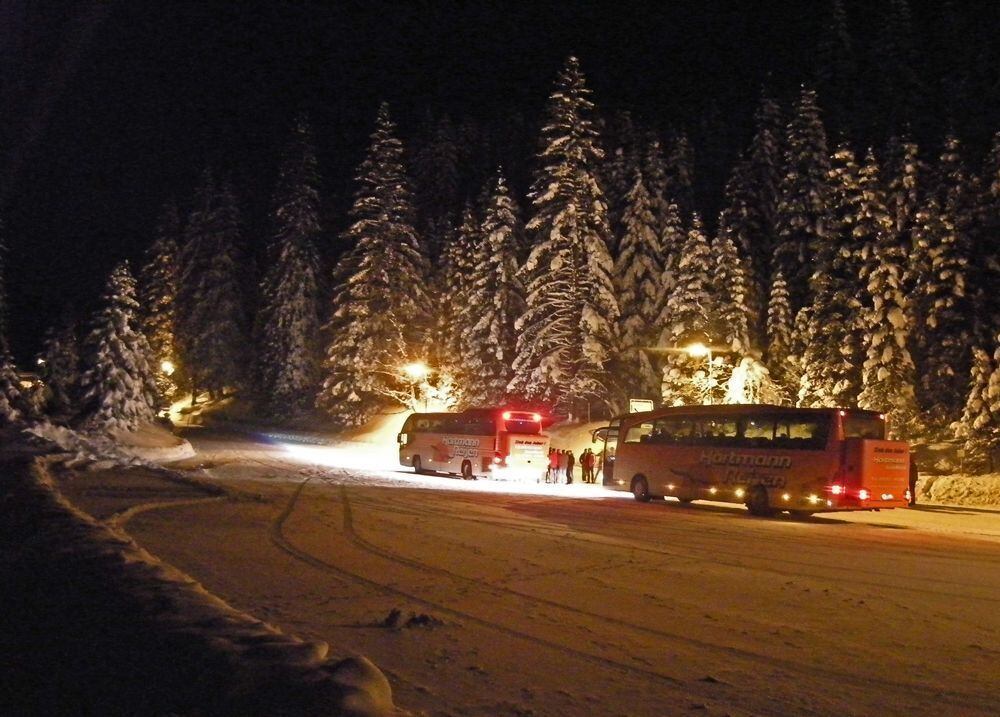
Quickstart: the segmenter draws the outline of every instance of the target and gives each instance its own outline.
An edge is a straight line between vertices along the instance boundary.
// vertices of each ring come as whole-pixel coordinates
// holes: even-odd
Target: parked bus
[[[905,442],[885,440],[885,417],[875,412],[850,409],[809,409],[759,405],[679,406],[621,416],[594,435],[605,439],[603,483],[608,488],[631,492],[638,501],[669,497],[685,502],[704,500],[745,503],[751,514],[764,516],[786,510],[803,515],[822,511],[865,510],[907,507],[909,499],[910,450]]]
[[[398,437],[400,465],[413,467],[415,473],[436,472],[457,474],[466,479],[483,476],[532,481],[544,478],[548,462],[549,438],[542,432],[542,416],[538,413],[497,408],[473,409],[458,413],[415,413],[407,419]]]

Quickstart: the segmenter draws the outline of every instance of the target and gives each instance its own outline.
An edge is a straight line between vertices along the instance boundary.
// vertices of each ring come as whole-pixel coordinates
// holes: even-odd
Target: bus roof
[[[807,415],[826,414],[836,411],[844,411],[852,415],[876,417],[881,417],[880,412],[853,408],[811,408],[783,406],[772,404],[721,404],[717,405],[694,405],[663,407],[649,411],[623,414],[616,417],[622,420],[634,418],[650,418],[674,415],[713,416],[746,415],[750,414],[767,415],[778,413],[786,415]]]

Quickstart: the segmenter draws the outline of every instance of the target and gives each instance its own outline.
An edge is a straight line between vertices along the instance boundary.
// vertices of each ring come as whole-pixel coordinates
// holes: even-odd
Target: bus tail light
[[[537,413],[533,413],[532,416],[532,420],[535,422],[541,423],[542,419],[542,418],[541,414]]]
[[[510,420],[513,414],[509,411],[505,411],[502,415],[503,420]]]
[[[868,500],[870,496],[870,492],[865,488],[861,488],[858,493],[859,500]]]
[[[845,492],[843,485],[836,484],[831,486],[830,487],[830,493],[833,495],[843,495]]]
[[[494,456],[492,460],[493,464],[498,465],[503,465],[505,461],[505,456],[501,453],[497,452]]]

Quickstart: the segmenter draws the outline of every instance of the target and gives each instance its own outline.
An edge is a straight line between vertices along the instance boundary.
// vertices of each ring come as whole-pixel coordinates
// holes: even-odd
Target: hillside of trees
[[[291,124],[270,199],[268,239],[248,237],[240,212],[246,201],[225,175],[207,167],[188,201],[165,204],[136,280],[126,263],[115,267],[96,317],[75,325],[72,317],[48,330],[41,364],[50,395],[49,411],[89,426],[133,426],[175,396],[241,392],[274,418],[320,410],[339,426],[357,426],[387,408],[433,401],[453,408],[516,402],[573,417],[624,411],[630,397],[670,404],[731,401],[858,407],[886,412],[892,433],[915,441],[957,437],[966,443],[970,464],[983,464],[1000,441],[1000,266],[1000,131],[985,148],[970,151],[950,120],[975,102],[968,94],[984,81],[972,47],[929,86],[904,0],[890,0],[879,36],[861,49],[854,43],[840,2],[831,2],[828,35],[817,51],[817,66],[791,98],[761,90],[749,137],[716,196],[707,199],[696,145],[684,130],[661,132],[626,111],[597,107],[579,60],[571,56],[558,73],[543,111],[533,156],[486,166],[518,145],[444,117],[430,117],[407,141],[385,103],[378,109],[365,157],[357,169],[347,227],[334,239],[323,224],[321,171],[309,118],[300,113]],[[0,331],[0,416],[23,412],[10,357]],[[420,360],[430,373],[415,380],[401,368]],[[950,97],[933,115],[928,97]],[[696,343],[709,348],[708,357],[687,350]]]

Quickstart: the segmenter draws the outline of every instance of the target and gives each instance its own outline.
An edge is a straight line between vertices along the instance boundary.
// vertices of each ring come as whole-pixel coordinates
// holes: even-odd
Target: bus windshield
[[[851,438],[878,439],[880,440],[885,438],[885,425],[883,420],[879,416],[873,415],[856,414],[850,413],[844,417],[843,422],[844,438]]]

